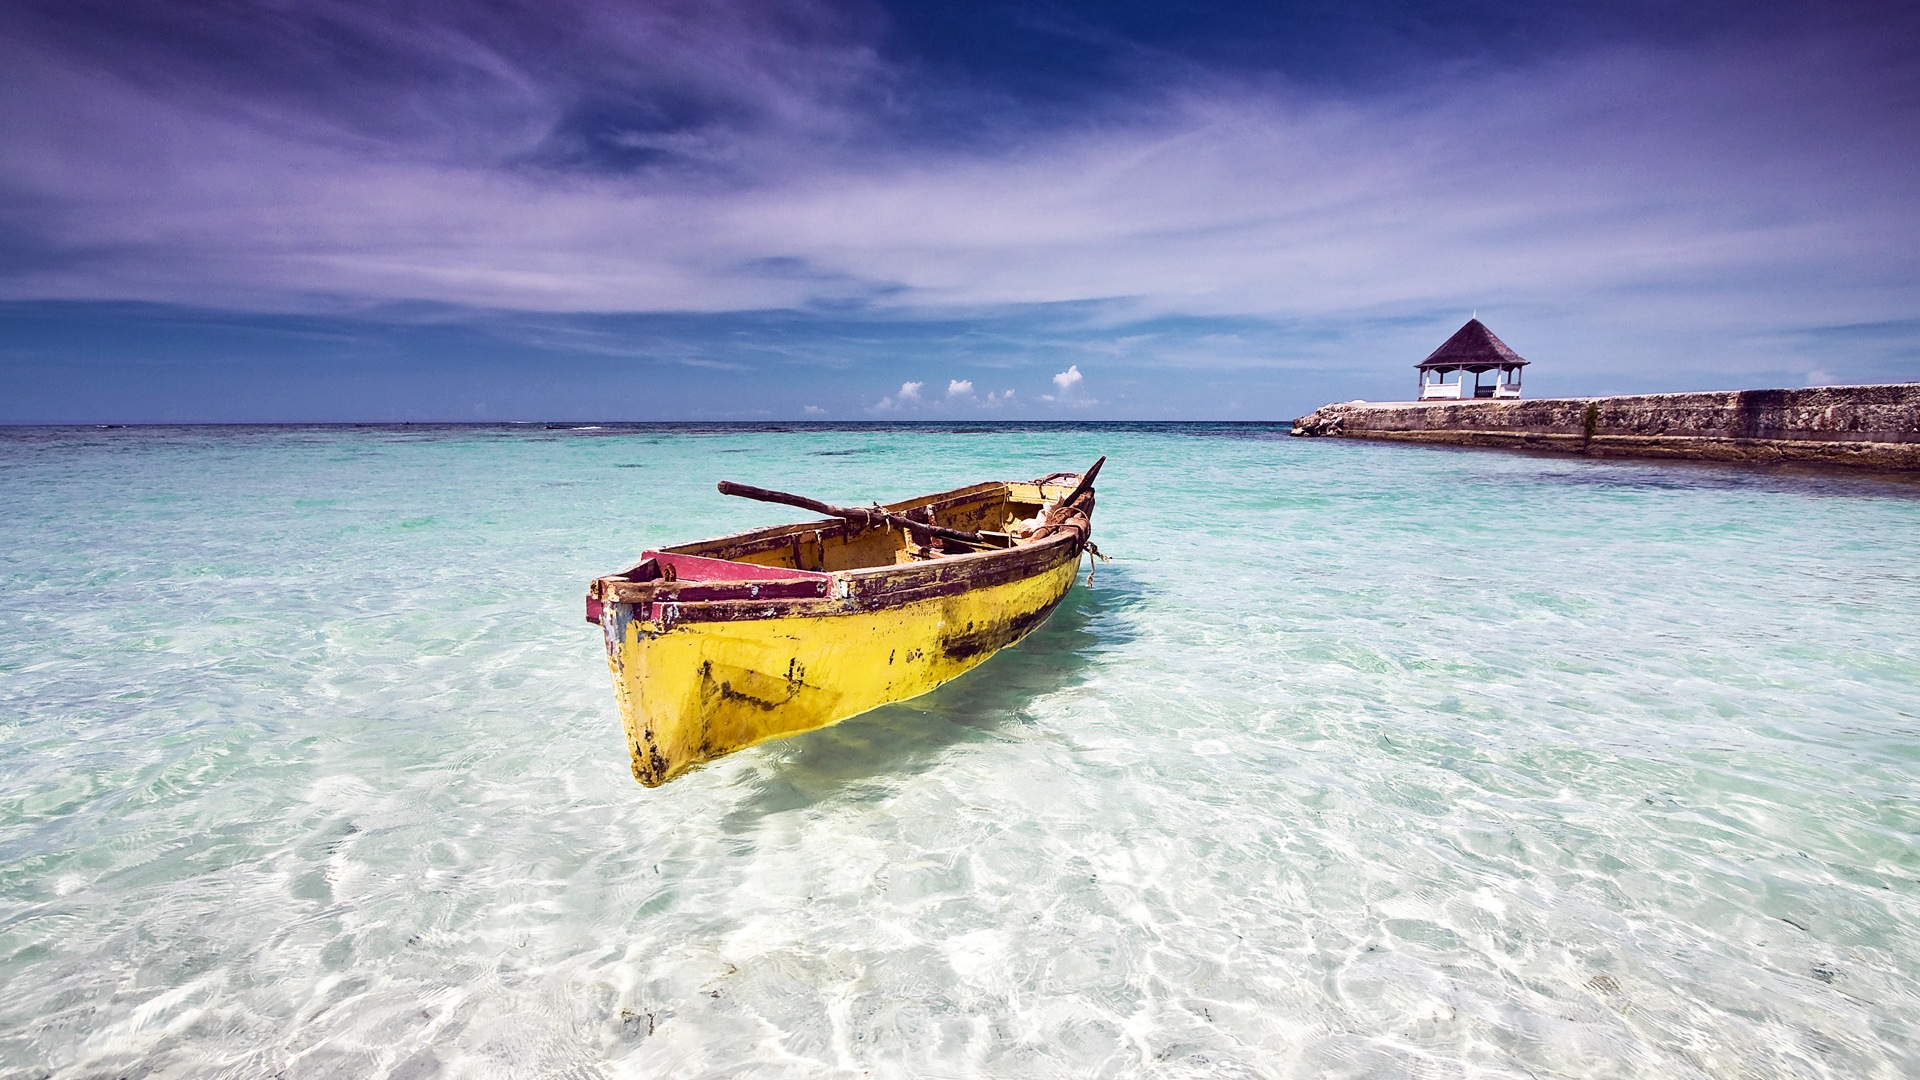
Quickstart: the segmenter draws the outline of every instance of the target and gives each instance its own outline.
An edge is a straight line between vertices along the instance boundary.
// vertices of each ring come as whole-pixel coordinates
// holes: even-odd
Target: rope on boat
[[[1085,583],[1088,588],[1092,586],[1097,568],[1096,558],[1099,562],[1111,562],[1111,558],[1105,555],[1089,540],[1082,549],[1088,556],[1089,573]]]

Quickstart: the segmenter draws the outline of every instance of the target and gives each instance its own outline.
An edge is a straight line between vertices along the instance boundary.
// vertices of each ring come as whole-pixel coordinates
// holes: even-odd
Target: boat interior
[[[740,580],[775,576],[789,577],[904,564],[992,549],[893,527],[829,519],[773,527],[661,549],[622,576],[634,581],[651,578],[662,562],[671,565],[676,580]],[[1000,546],[1019,546],[1018,533],[1072,491],[1079,478],[1076,474],[1058,474],[1031,482],[986,482],[951,491],[884,505],[880,508],[920,522],[984,535]],[[766,568],[787,573],[767,576]],[[758,574],[745,567],[764,568]]]

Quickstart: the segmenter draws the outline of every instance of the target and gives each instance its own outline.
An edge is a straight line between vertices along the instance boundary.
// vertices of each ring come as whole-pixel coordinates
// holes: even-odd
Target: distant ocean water
[[[1287,439],[1280,426],[990,425],[0,429],[0,1076],[1906,1077],[1920,1068],[1920,485],[1871,478]],[[853,503],[1082,467],[1104,453],[1095,539],[1112,558],[1030,640],[925,698],[725,759],[653,792],[630,780],[599,639],[582,615],[584,584],[653,546],[789,519],[787,510],[718,496],[723,477]]]

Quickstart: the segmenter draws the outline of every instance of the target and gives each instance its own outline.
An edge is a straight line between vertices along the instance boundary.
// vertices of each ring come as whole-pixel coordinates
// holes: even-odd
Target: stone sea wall
[[[1812,461],[1884,469],[1920,469],[1920,383],[1508,401],[1489,400],[1330,404],[1294,422],[1293,435],[1391,439],[1453,445],[1508,447],[1603,456],[1632,456],[1765,462]]]

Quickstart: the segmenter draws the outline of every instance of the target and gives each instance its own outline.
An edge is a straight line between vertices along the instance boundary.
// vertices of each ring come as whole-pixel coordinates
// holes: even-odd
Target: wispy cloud
[[[208,93],[160,95],[38,43],[14,41],[5,53],[13,75],[0,133],[14,149],[0,164],[10,234],[23,238],[0,287],[9,298],[113,298],[293,309],[409,301],[546,311],[718,311],[847,304],[907,314],[1102,300],[1130,319],[1160,313],[1280,317],[1497,302],[1539,305],[1660,294],[1641,314],[1663,319],[1662,304],[1713,321],[1888,318],[1911,312],[1920,232],[1910,201],[1905,111],[1862,107],[1858,82],[1828,59],[1728,47],[1716,53],[1609,52],[1460,83],[1448,79],[1375,101],[1346,101],[1248,85],[1196,87],[1169,104],[1029,144],[981,150],[823,144],[800,155],[797,140],[858,118],[835,94],[878,62],[854,48],[794,46],[769,75],[750,75],[756,51],[729,53],[759,120],[743,129],[708,124],[697,137],[728,140],[733,180],[714,189],[671,171],[557,175],[515,163],[578,107],[564,79],[517,67],[470,41],[434,46],[524,100],[512,124],[428,146],[336,138],[290,102],[241,111]],[[1912,78],[1866,66],[1889,101],[1912,89]],[[806,272],[768,274],[769,259]]]
[[[1294,327],[1374,327],[1476,308],[1504,313],[1501,332],[1582,363],[1657,372],[1780,362],[1812,328],[1909,320],[1920,307],[1920,221],[1910,186],[1920,155],[1910,129],[1920,78],[1901,52],[1910,37],[1842,21],[1822,40],[1749,34],[1671,48],[1629,43],[1566,49],[1504,66],[1430,66],[1361,94],[1253,74],[1182,74],[1029,130],[947,143],[909,135],[899,110],[951,89],[916,82],[916,64],[886,52],[886,26],[855,9],[814,2],[797,15],[745,0],[707,5],[568,4],[559,14],[496,7],[396,8],[317,0],[298,17],[235,16],[192,5],[155,8],[172,52],[105,31],[77,36],[24,16],[1,23],[0,299],[141,301],[268,312],[522,312],[547,347],[732,369],[747,362],[725,351],[672,352],[615,332],[576,333],[568,321],[592,313],[854,312],[883,336],[908,323],[951,319],[1010,337],[1023,312],[1050,311],[1055,340],[1036,353],[1028,397],[1082,400],[1080,361],[1134,370],[1400,364],[1397,336],[1299,343]],[[954,348],[969,371],[1022,362],[1014,348]],[[1235,322],[1245,333],[1173,328],[1176,320]],[[876,408],[926,404],[912,381]],[[973,398],[972,380],[951,379],[946,398]]]

